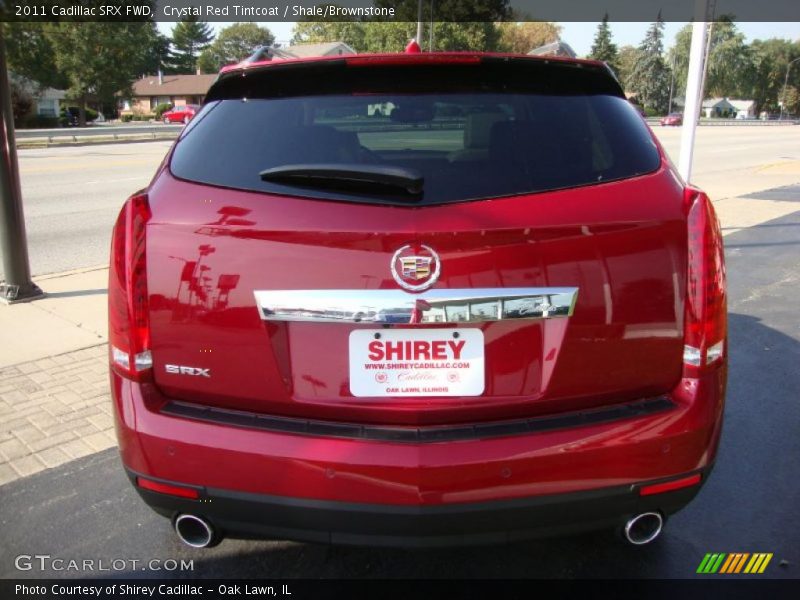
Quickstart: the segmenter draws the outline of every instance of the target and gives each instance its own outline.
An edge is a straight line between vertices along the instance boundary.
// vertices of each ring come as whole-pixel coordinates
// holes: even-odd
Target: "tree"
[[[704,97],[734,97],[747,96],[752,88],[754,73],[753,57],[743,35],[737,30],[736,26],[729,17],[720,17],[720,20],[711,25],[709,52],[704,89]],[[692,25],[687,25],[676,34],[675,43],[670,52],[669,60],[675,67],[675,85],[677,93],[684,94],[688,73],[688,68],[692,31]]]
[[[635,66],[638,61],[639,51],[636,47],[629,45],[625,45],[620,48],[618,52],[618,68],[616,72],[618,79],[626,91],[629,89],[628,82]]]
[[[670,72],[663,60],[663,38],[664,22],[659,11],[657,21],[651,25],[638,49],[637,60],[628,79],[628,86],[636,95],[641,104],[658,112],[666,111],[669,98]]]
[[[200,55],[197,64],[201,71],[205,73],[217,73],[222,66],[240,61],[248,57],[260,46],[269,46],[273,44],[275,38],[271,31],[254,23],[234,23],[220,31],[214,42],[204,49]]]
[[[161,71],[168,71],[172,58],[172,54],[170,50],[170,39],[161,33],[154,22],[150,22],[144,32],[147,40],[143,49],[144,51],[142,70],[142,74],[152,74]]]
[[[207,23],[198,21],[197,17],[191,16],[183,19],[176,24],[172,31],[172,44],[174,48],[172,67],[177,73],[192,73],[196,72],[197,58],[202,51],[213,40],[213,32]]]
[[[364,23],[351,21],[333,22],[305,21],[298,21],[293,30],[292,44],[342,41],[358,52],[366,52],[365,37],[365,28]],[[377,24],[396,24],[387,22]]]
[[[415,37],[416,33],[416,23],[408,22],[375,21],[359,24],[363,29],[363,50],[358,51],[363,52],[401,52],[405,47],[411,38]]]
[[[612,37],[608,21],[608,14],[606,13],[602,21],[599,25],[588,57],[596,60],[605,61],[616,73],[619,69],[618,62],[619,57],[617,47],[612,41]]]
[[[444,22],[434,22],[432,51],[497,51],[500,41],[500,33],[493,22],[457,22],[448,21]],[[429,47],[428,40],[425,40],[424,49]]]
[[[416,35],[416,23],[409,21],[326,22],[316,22],[306,21],[297,23],[293,35],[293,43],[344,41],[358,52],[402,52],[410,39]],[[433,51],[485,50],[497,50],[500,39],[498,30],[492,22],[435,22],[433,29]],[[427,50],[429,38],[423,40],[423,47]]]
[[[112,99],[120,92],[127,92],[136,76],[144,70],[147,60],[148,42],[151,38],[151,23],[145,22],[63,22],[48,24],[46,31],[55,54],[56,65],[68,78],[68,95],[79,102],[79,122],[82,127],[86,121],[85,108],[88,95],[93,95],[102,100]]]
[[[771,39],[767,40],[754,40],[750,46],[753,63],[753,74],[751,82],[750,96],[754,99],[759,111],[777,112],[779,108],[779,102],[783,100],[783,86],[786,79],[786,73],[789,63],[796,58],[800,58],[800,40],[793,42],[783,39]],[[796,112],[800,107],[792,106],[791,88],[800,89],[800,60],[790,68],[787,90],[787,104],[786,109],[790,112]]]
[[[30,23],[18,22],[4,26],[3,34],[6,45],[8,69],[16,75],[25,79],[42,88],[51,87],[61,89],[68,85],[66,77],[57,69],[55,54],[50,40],[47,34],[48,25],[44,23]]]
[[[558,40],[562,27],[551,22],[539,21],[529,21],[527,22],[499,22],[495,24],[499,32],[500,39],[499,44],[500,51],[526,54],[536,48]]]

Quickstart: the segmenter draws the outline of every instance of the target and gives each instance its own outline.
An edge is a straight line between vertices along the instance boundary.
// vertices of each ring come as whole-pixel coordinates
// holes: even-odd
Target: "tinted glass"
[[[392,201],[384,194],[321,189],[261,181],[260,171],[283,165],[310,164],[384,165],[411,168],[424,175],[424,190],[418,204],[436,204],[584,186],[636,176],[656,170],[661,160],[646,126],[626,99],[611,94],[547,93],[395,93],[219,100],[206,107],[176,147],[170,170],[179,178],[227,187],[308,197],[367,202]]]

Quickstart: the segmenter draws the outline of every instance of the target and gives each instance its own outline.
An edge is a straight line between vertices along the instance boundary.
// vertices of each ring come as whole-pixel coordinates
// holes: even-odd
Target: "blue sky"
[[[779,37],[794,40],[800,39],[800,22],[756,23],[737,23],[737,25],[749,40]],[[558,23],[562,26],[562,39],[571,45],[580,57],[589,52],[598,24],[589,22]],[[617,23],[611,22],[611,26],[614,42],[619,46],[630,44],[635,46],[639,44],[650,24],[633,22]],[[294,22],[265,22],[261,25],[268,27],[273,33],[278,41],[287,41],[291,39]],[[668,22],[665,28],[665,45],[668,49],[672,45],[676,33],[685,23]],[[159,29],[168,36],[174,24],[173,23],[159,23]],[[217,30],[231,23],[211,23],[212,27]]]

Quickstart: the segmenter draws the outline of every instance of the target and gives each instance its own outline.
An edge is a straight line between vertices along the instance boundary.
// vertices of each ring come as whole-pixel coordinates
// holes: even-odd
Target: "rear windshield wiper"
[[[307,187],[318,187],[359,191],[365,193],[378,193],[390,191],[399,191],[411,196],[420,196],[423,189],[424,177],[419,171],[403,167],[376,165],[346,164],[332,163],[334,164],[300,164],[284,165],[267,169],[260,172],[261,180]]]

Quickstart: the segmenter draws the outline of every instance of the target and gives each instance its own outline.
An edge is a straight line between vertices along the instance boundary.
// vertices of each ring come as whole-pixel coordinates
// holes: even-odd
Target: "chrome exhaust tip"
[[[624,527],[624,536],[627,541],[634,545],[645,545],[655,540],[662,533],[664,521],[661,514],[657,512],[645,512],[637,515],[628,520]]]
[[[204,548],[212,546],[217,542],[214,529],[211,524],[201,517],[189,514],[181,514],[174,520],[174,528],[177,535],[181,541],[189,546],[196,548]]]

